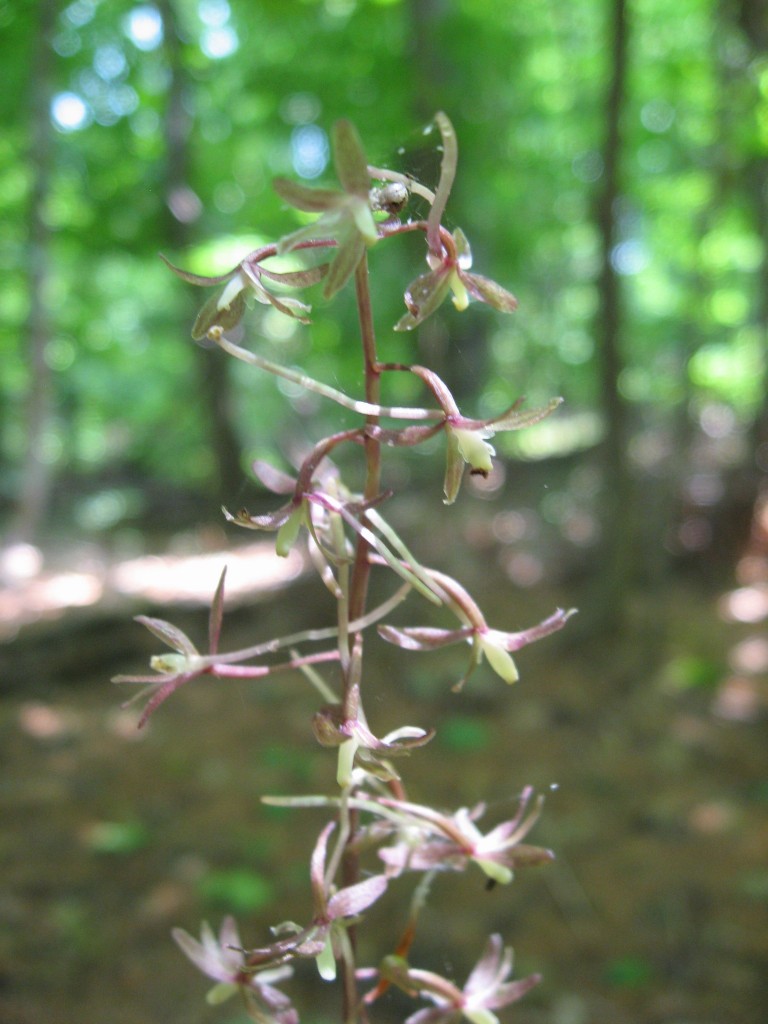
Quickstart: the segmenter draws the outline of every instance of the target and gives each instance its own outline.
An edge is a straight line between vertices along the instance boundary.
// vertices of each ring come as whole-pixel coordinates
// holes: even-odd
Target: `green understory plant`
[[[298,1012],[278,983],[288,982],[301,961],[315,959],[321,980],[339,983],[343,1024],[368,1020],[378,999],[392,986],[427,1006],[410,1014],[406,1024],[441,1024],[465,1017],[474,1024],[495,1024],[497,1011],[519,999],[540,980],[538,975],[511,981],[512,953],[494,933],[464,985],[418,966],[417,921],[435,876],[478,869],[490,885],[509,883],[517,869],[551,861],[552,852],[523,842],[539,815],[541,801],[526,787],[513,817],[482,831],[483,804],[447,811],[412,801],[394,761],[431,741],[436,730],[405,725],[379,738],[369,726],[364,703],[380,696],[395,702],[397,681],[371,678],[364,654],[373,634],[407,653],[457,644],[470,653],[452,688],[459,690],[483,661],[507,684],[518,679],[513,652],[563,627],[571,612],[562,610],[518,633],[492,627],[466,588],[451,576],[418,560],[381,511],[393,495],[383,487],[382,456],[391,449],[416,446],[442,434],[445,444],[444,502],[456,501],[464,472],[488,476],[495,453],[489,441],[496,432],[517,430],[538,422],[555,409],[560,399],[529,412],[519,402],[495,417],[480,420],[462,414],[447,384],[429,367],[383,361],[374,325],[367,254],[371,246],[391,245],[401,236],[419,232],[425,239],[427,269],[405,289],[406,312],[393,329],[412,332],[449,297],[459,311],[475,299],[505,314],[516,309],[516,298],[495,282],[474,272],[469,244],[461,229],[448,230],[442,222],[457,163],[457,141],[449,119],[436,114],[442,156],[439,182],[435,193],[403,174],[368,165],[357,131],[347,120],[335,124],[332,147],[339,187],[317,189],[279,178],[274,186],[286,204],[317,216],[312,222],[251,253],[221,277],[201,277],[169,265],[185,282],[217,288],[197,317],[192,333],[238,360],[288,380],[358,415],[358,424],[316,441],[291,476],[261,461],[253,465],[255,476],[283,502],[268,514],[224,510],[225,519],[249,530],[274,531],[277,554],[285,556],[302,538],[336,611],[336,625],[264,640],[241,650],[219,651],[226,577],[223,572],[212,601],[207,652],[203,653],[175,625],[152,617],[138,619],[171,650],[151,658],[152,675],[116,677],[118,682],[144,684],[141,724],[178,688],[197,678],[258,679],[289,671],[303,673],[314,695],[312,727],[319,744],[336,752],[336,788],[330,793],[264,797],[265,802],[293,808],[323,808],[328,814],[309,861],[310,903],[303,923],[282,922],[260,946],[244,947],[234,919],[226,917],[217,935],[204,923],[200,940],[177,928],[173,937],[190,960],[215,983],[207,998],[214,1003],[238,994],[253,1021],[297,1024]],[[365,393],[355,397],[244,347],[233,337],[252,299],[309,324],[310,304],[286,292],[321,284],[326,300],[350,283],[354,285]],[[381,952],[375,965],[358,963],[358,937],[368,911],[400,876],[415,877],[410,915],[387,935],[376,935]],[[388,375],[406,373],[417,377],[426,399],[420,407],[392,407],[381,402]],[[392,626],[387,617],[408,597],[440,608],[447,625]],[[350,489],[333,463],[341,449],[357,450],[362,466],[363,490]],[[392,578],[390,595],[372,608],[367,594],[373,572]],[[408,204],[414,192],[429,204],[427,219],[408,219]],[[274,269],[274,256],[301,254],[301,269]]]

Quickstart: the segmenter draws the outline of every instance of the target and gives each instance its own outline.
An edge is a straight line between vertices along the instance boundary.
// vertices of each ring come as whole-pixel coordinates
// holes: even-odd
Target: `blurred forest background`
[[[535,430],[497,437],[498,473],[447,513],[439,509],[441,466],[405,453],[393,478],[409,495],[397,514],[415,545],[424,514],[434,515],[433,557],[459,558],[455,522],[470,549],[469,582],[491,587],[516,628],[557,603],[581,607],[570,636],[522,666],[543,704],[522,697],[511,787],[586,770],[588,783],[570,811],[553,801],[547,838],[570,866],[527,966],[544,969],[552,985],[517,1011],[521,1022],[764,1021],[768,822],[764,724],[768,705],[768,344],[768,3],[764,0],[160,0],[0,0],[0,264],[0,558],[4,750],[12,773],[3,818],[20,826],[0,852],[9,862],[0,955],[2,1021],[230,1021],[205,1008],[167,938],[169,925],[217,918],[232,902],[251,913],[276,897],[253,866],[268,853],[208,815],[214,794],[244,785],[197,728],[237,748],[215,711],[173,713],[130,752],[114,691],[95,685],[146,656],[143,641],[115,619],[173,604],[172,570],[163,562],[164,596],[128,587],[119,608],[105,588],[107,569],[130,563],[143,578],[168,551],[192,558],[247,539],[222,529],[220,505],[257,507],[263,498],[248,469],[254,458],[283,459],[339,422],[337,412],[190,341],[190,324],[206,295],[170,275],[157,253],[198,273],[216,273],[302,223],[270,189],[275,175],[330,183],[328,130],[339,116],[356,122],[372,163],[405,171],[434,187],[440,162],[424,129],[438,108],[447,111],[459,134],[459,172],[447,215],[469,235],[477,269],[513,290],[521,305],[512,318],[475,305],[459,316],[447,305],[414,336],[388,332],[403,312],[402,289],[423,267],[423,245],[401,239],[370,255],[384,358],[432,364],[454,388],[467,415],[493,416],[523,394],[531,407],[562,394],[565,406]],[[351,295],[325,305],[317,291],[310,329],[260,307],[248,314],[246,340],[272,358],[354,390],[360,377]],[[177,807],[136,803],[150,773],[191,787],[193,737],[202,761],[195,817],[162,829]],[[446,749],[480,758],[499,698],[484,689],[445,736]],[[248,733],[241,745],[261,772],[303,771],[285,750],[254,754]],[[629,879],[669,869],[665,897],[626,893]],[[259,622],[299,612],[292,597],[262,603]],[[510,939],[522,950],[537,907],[531,895]],[[391,401],[415,400],[412,381],[392,381]],[[215,844],[203,863],[191,854],[196,832]],[[676,785],[653,810],[642,800]],[[46,878],[55,852],[63,883]],[[203,591],[212,591],[218,573],[207,565]],[[257,573],[276,572],[266,555]]]

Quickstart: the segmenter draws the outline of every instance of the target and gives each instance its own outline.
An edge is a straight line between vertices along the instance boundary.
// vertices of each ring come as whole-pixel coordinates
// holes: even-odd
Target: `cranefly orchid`
[[[497,1024],[497,1012],[518,1000],[540,979],[538,975],[511,982],[512,953],[494,933],[464,986],[417,965],[418,925],[434,880],[477,868],[490,886],[509,883],[518,869],[552,861],[552,851],[524,842],[541,811],[541,801],[525,786],[514,814],[484,832],[479,825],[486,806],[480,801],[448,812],[409,797],[401,765],[437,734],[440,726],[369,722],[364,705],[390,720],[398,710],[405,674],[394,663],[386,679],[376,680],[365,651],[380,638],[403,650],[427,651],[455,643],[469,646],[469,661],[454,690],[485,663],[507,683],[519,678],[513,653],[561,629],[573,611],[559,610],[539,623],[514,632],[491,627],[476,601],[456,579],[421,561],[381,509],[397,504],[383,467],[385,451],[445,439],[444,502],[456,503],[465,472],[486,477],[493,469],[495,435],[534,426],[560,406],[560,397],[528,410],[520,400],[494,417],[476,418],[461,411],[447,382],[420,362],[386,362],[375,329],[367,253],[372,246],[389,249],[395,239],[420,233],[426,244],[427,270],[405,287],[406,312],[393,329],[415,333],[429,317],[450,314],[449,296],[458,311],[474,300],[503,315],[515,311],[518,302],[509,290],[474,271],[467,235],[442,223],[458,162],[457,136],[447,115],[435,115],[442,156],[436,191],[398,171],[370,165],[354,125],[340,120],[330,133],[337,184],[316,188],[279,177],[274,188],[287,206],[298,212],[282,237],[249,253],[222,273],[203,276],[165,262],[185,283],[215,289],[196,319],[191,334],[256,372],[267,373],[344,410],[345,421],[334,434],[309,442],[290,473],[260,459],[252,467],[256,482],[280,497],[274,510],[257,514],[225,504],[224,517],[234,526],[273,534],[279,557],[305,542],[333,611],[333,624],[270,638],[236,650],[220,650],[225,600],[223,572],[212,600],[206,654],[183,630],[163,619],[140,616],[138,621],[170,649],[151,658],[152,674],[119,676],[117,682],[142,684],[146,700],[141,725],[179,688],[199,678],[223,684],[232,679],[272,682],[278,674],[300,676],[312,696],[305,733],[335,755],[335,786],[327,793],[264,798],[266,803],[322,811],[325,816],[309,860],[310,893],[303,926],[287,920],[272,927],[272,940],[252,949],[243,946],[235,920],[226,916],[218,936],[205,923],[199,940],[178,928],[173,936],[190,961],[215,984],[208,997],[214,1003],[239,993],[248,1017],[259,1024],[299,1024],[295,1003],[277,987],[315,959],[321,979],[341,985],[341,1024],[365,1024],[380,995],[392,985],[432,1005],[411,1014],[405,1024]],[[244,326],[253,301],[307,326],[313,309],[303,291],[319,284],[327,301],[351,283],[357,305],[362,387],[354,394],[269,357],[265,345],[243,343]],[[368,925],[368,912],[394,888],[415,884],[408,921],[398,938],[380,934],[379,970],[360,966],[357,934]],[[411,596],[431,602],[433,614],[451,618],[448,625],[392,625],[390,614]],[[411,373],[422,398],[411,406],[386,405],[382,400],[390,374]],[[424,220],[409,216],[410,196],[417,195],[429,208]],[[363,995],[361,981],[377,976],[376,988]],[[361,471],[339,471],[356,458]]]

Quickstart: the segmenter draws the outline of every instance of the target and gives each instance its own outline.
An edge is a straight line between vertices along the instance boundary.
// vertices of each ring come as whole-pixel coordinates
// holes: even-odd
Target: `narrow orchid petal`
[[[513,873],[511,869],[496,861],[475,857],[474,860],[488,878],[499,884],[506,885],[513,879]]]
[[[455,436],[459,451],[463,459],[470,467],[473,472],[481,474],[485,476],[489,475],[493,468],[492,458],[495,454],[495,450],[487,441],[483,439],[481,431],[472,431],[459,428],[450,428],[450,433]]]
[[[331,982],[335,980],[337,975],[336,960],[333,949],[333,946],[330,934],[327,934],[323,947],[321,951],[316,958],[316,963],[320,977],[325,981]]]
[[[277,494],[292,494],[296,488],[296,480],[285,473],[277,469],[270,464],[260,460],[255,460],[252,464],[253,471],[258,480],[269,490]]]
[[[329,264],[323,263],[316,266],[297,271],[278,272],[270,269],[261,264],[259,266],[259,274],[273,281],[293,287],[308,287],[317,283],[327,274]]]
[[[336,122],[333,128],[332,143],[334,163],[338,179],[345,192],[363,197],[367,200],[370,182],[364,149],[359,135],[354,125],[345,118]]]
[[[444,300],[450,289],[451,275],[450,269],[441,264],[437,268],[417,277],[407,288],[404,297],[408,311],[395,326],[395,330],[400,331],[411,330],[417,326],[439,307]]]
[[[382,896],[388,885],[388,880],[385,875],[379,874],[347,887],[332,895],[328,901],[327,910],[328,917],[332,920],[357,915],[366,909]]]
[[[312,188],[285,178],[275,178],[272,183],[274,191],[286,202],[295,208],[305,212],[321,213],[338,206],[343,197],[337,189]]]
[[[518,306],[518,301],[515,296],[491,279],[477,274],[464,271],[460,271],[458,276],[472,297],[491,306],[498,311],[506,313],[514,312]]]
[[[534,973],[526,978],[500,985],[493,996],[489,997],[487,1001],[487,1006],[493,1009],[500,1009],[514,1002],[518,1001],[529,991],[541,982],[542,976]]]
[[[454,430],[446,430],[446,436],[447,445],[446,450],[446,466],[443,484],[444,498],[444,504],[449,505],[454,503],[459,493],[466,463],[460,451],[458,439]]]
[[[457,227],[452,233],[456,251],[456,256],[460,270],[465,271],[470,269],[472,265],[472,254],[470,244],[462,229]]]
[[[278,529],[275,548],[278,557],[288,557],[297,539],[302,526],[305,525],[306,511],[304,504],[298,504],[285,522]]]
[[[387,625],[378,626],[378,634],[388,642],[403,649],[415,651],[428,651],[465,640],[471,633],[469,629],[450,630],[428,627],[410,627],[398,628]]]
[[[205,340],[213,328],[220,328],[223,332],[237,325],[243,317],[246,308],[243,290],[241,288],[225,308],[220,306],[220,295],[213,296],[204,304],[197,317],[192,329],[192,338],[197,341]]]
[[[336,254],[330,265],[328,274],[323,289],[323,294],[326,299],[330,299],[334,295],[343,287],[355,271],[365,252],[365,240],[356,230],[340,245]]]
[[[335,822],[329,822],[322,830],[317,839],[310,861],[310,880],[313,893],[314,912],[316,918],[326,917],[325,868],[328,839],[335,826]]]
[[[166,257],[160,252],[159,257],[171,271],[177,276],[188,283],[200,286],[212,286],[224,284],[238,271],[237,267],[220,275],[210,276],[206,276],[195,274],[177,267]]]
[[[179,629],[167,621],[142,615],[135,618],[136,621],[143,625],[161,640],[176,651],[189,657],[195,657],[199,652],[190,639]]]
[[[187,932],[180,928],[174,928],[171,933],[173,938],[185,954],[199,970],[215,980],[226,981],[230,980],[227,972],[216,962],[216,958],[211,954],[211,943],[204,941],[209,937],[215,948],[215,939],[207,922],[202,925],[201,934],[204,942],[202,943],[195,939]]]
[[[427,241],[430,251],[439,257],[442,253],[442,245],[440,239],[440,226],[455,176],[458,158],[458,145],[455,131],[449,119],[445,113],[439,111],[435,116],[435,122],[440,131],[443,151],[439,181],[434,200],[427,221]]]
[[[500,641],[507,651],[516,651],[529,644],[537,641],[563,628],[567,622],[577,611],[575,608],[568,610],[558,609],[555,613],[538,624],[524,631],[512,633],[501,633],[497,631],[489,631],[489,635],[493,635],[494,641]]]
[[[226,565],[222,571],[213,599],[209,619],[209,650],[210,654],[215,654],[218,650],[218,646],[223,619],[224,599],[224,587],[227,568]]]
[[[418,365],[414,365],[409,368],[411,373],[420,378],[432,392],[441,408],[445,412],[446,416],[455,417],[460,415],[459,408],[450,390],[441,378],[431,369]]]
[[[517,402],[503,413],[496,417],[480,421],[471,421],[472,429],[484,426],[491,429],[495,432],[517,430],[537,424],[546,418],[564,402],[562,397],[554,397],[544,406],[530,410],[521,410]],[[466,421],[463,425],[470,426],[470,421]]]
[[[510,654],[501,646],[484,636],[480,635],[478,639],[482,651],[492,668],[503,680],[509,684],[516,682],[519,676],[516,666]]]
[[[277,530],[287,522],[296,508],[295,502],[290,502],[273,512],[258,516],[250,516],[245,508],[235,513],[230,512],[225,508],[221,509],[227,521],[249,529],[264,530]]]

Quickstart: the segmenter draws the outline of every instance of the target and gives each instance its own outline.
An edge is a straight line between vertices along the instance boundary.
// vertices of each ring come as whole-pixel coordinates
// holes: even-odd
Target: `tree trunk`
[[[166,165],[166,197],[168,213],[167,241],[174,249],[182,249],[192,241],[190,227],[198,215],[198,200],[188,184],[191,119],[184,102],[190,83],[184,69],[175,13],[170,0],[159,0],[158,6],[163,22],[165,44],[171,75],[165,121]],[[214,485],[221,500],[228,501],[242,486],[243,472],[240,463],[240,445],[232,424],[231,409],[231,390],[227,360],[220,351],[195,345],[193,349],[202,401],[208,415],[210,444],[214,455],[216,478]],[[190,322],[195,313],[190,305]]]
[[[601,452],[604,483],[602,497],[603,544],[598,569],[596,604],[592,607],[599,617],[601,629],[607,625],[618,626],[623,618],[627,589],[633,574],[636,531],[631,475],[627,457],[629,434],[629,412],[619,390],[619,379],[624,362],[621,346],[625,319],[621,301],[620,281],[612,260],[619,240],[617,208],[620,195],[620,163],[622,152],[621,124],[626,90],[628,40],[629,31],[626,0],[613,0],[606,50],[610,56],[610,77],[605,103],[605,133],[602,148],[603,175],[595,206],[595,220],[599,235],[601,259],[597,283],[599,300],[595,331],[598,348],[599,386],[606,433]]]
[[[50,110],[53,54],[50,43],[58,5],[52,0],[42,0],[38,9],[38,29],[30,69],[28,108],[30,129],[27,162],[32,174],[28,213],[28,237],[26,274],[29,299],[29,316],[27,324],[27,357],[29,377],[25,414],[26,446],[16,507],[10,529],[10,538],[14,541],[34,541],[45,518],[52,485],[52,465],[45,452],[46,438],[50,430],[54,409],[52,373],[45,359],[45,350],[51,335],[50,312],[47,295],[50,233],[42,212],[50,186],[53,144]]]

